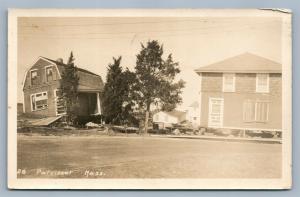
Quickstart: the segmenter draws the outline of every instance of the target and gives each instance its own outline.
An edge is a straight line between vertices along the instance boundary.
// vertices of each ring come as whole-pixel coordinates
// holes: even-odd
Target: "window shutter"
[[[267,122],[268,120],[268,113],[269,103],[265,102],[257,102],[256,105],[256,121],[259,122]]]

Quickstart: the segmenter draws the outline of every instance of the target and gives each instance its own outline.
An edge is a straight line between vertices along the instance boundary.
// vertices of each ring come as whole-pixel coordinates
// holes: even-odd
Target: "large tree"
[[[157,40],[148,41],[145,47],[142,43],[141,46],[142,48],[140,52],[137,56],[135,71],[137,80],[136,80],[134,99],[141,110],[142,109],[145,113],[144,128],[144,132],[147,133],[148,127],[148,123],[151,105],[155,105],[157,109],[169,111],[173,110],[182,100],[180,95],[184,86],[183,80],[175,81],[176,76],[180,71],[178,62],[174,62],[171,54],[168,55],[166,59],[163,59],[163,46],[159,44]]]
[[[106,80],[103,93],[103,113],[105,117],[105,122],[115,124],[131,124],[135,122],[134,118],[132,115],[132,106],[133,104],[129,98],[130,91],[131,85],[135,79],[135,75],[127,69],[124,72],[121,66],[121,57],[115,58],[113,56],[113,63],[108,65]]]
[[[77,116],[78,104],[78,93],[79,77],[77,72],[77,68],[74,63],[75,58],[74,60],[73,52],[71,52],[67,64],[64,68],[64,70],[61,76],[61,80],[60,87],[62,98],[63,98],[65,102],[65,106],[68,124],[69,124],[75,120]]]

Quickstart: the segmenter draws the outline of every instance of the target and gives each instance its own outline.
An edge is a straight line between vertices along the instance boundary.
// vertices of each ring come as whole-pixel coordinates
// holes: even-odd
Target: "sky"
[[[23,102],[22,85],[25,72],[36,61],[39,56],[43,56],[55,60],[62,57],[65,62],[73,50],[76,65],[100,75],[105,82],[106,78],[107,65],[113,61],[112,57],[122,56],[121,64],[123,68],[127,67],[133,71],[137,55],[141,49],[141,43],[145,43],[150,40],[158,40],[164,47],[164,57],[172,53],[174,61],[179,62],[181,73],[176,77],[187,82],[182,94],[183,102],[178,108],[184,109],[198,99],[200,88],[200,78],[194,71],[194,69],[231,57],[247,52],[255,54],[272,60],[281,63],[281,19],[274,17],[237,17],[233,18],[227,17],[210,18],[198,17],[172,17],[168,18],[154,17],[124,17],[120,18],[114,17],[71,17],[67,18],[59,17],[20,17],[18,23],[18,102]]]

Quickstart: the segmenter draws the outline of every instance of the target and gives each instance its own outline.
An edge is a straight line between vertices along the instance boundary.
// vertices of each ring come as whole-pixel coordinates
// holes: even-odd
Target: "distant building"
[[[188,106],[186,114],[186,120],[190,123],[191,123],[193,127],[196,127],[200,125],[200,107],[199,102],[196,101],[194,102],[189,106]]]
[[[256,130],[282,130],[282,71],[281,64],[259,56],[248,53],[245,53],[207,66],[201,67],[195,71],[199,74],[201,80],[200,84],[201,88],[199,103],[200,103],[200,125],[204,127],[229,128]]]
[[[60,86],[61,76],[67,66],[60,58],[56,61],[43,57],[39,57],[33,65],[26,71],[23,82],[24,104],[24,112],[28,114],[48,116],[50,117],[65,114],[65,109],[64,102],[60,96]],[[96,74],[81,68],[78,68],[79,82],[78,90],[79,94],[78,98],[79,100],[79,116],[85,116],[95,114],[101,114],[100,94],[103,90],[103,83],[101,77]]]
[[[178,111],[179,110],[174,110],[169,112],[163,111],[158,112],[154,114],[153,115],[153,124],[158,126],[160,128],[164,128],[172,126],[172,124],[178,124],[186,120],[186,112]]]

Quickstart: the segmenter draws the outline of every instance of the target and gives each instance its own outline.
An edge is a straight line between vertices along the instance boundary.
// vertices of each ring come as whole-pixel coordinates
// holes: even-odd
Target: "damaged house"
[[[63,63],[62,58],[55,61],[44,57],[39,57],[33,65],[26,71],[23,82],[23,88],[24,100],[23,111],[28,114],[50,117],[59,116],[65,114],[65,108],[63,99],[61,98],[61,94],[59,90],[60,86],[61,76],[67,65]],[[100,115],[101,113],[101,107],[100,94],[103,90],[103,82],[101,76],[81,68],[77,68],[79,79],[78,93],[79,107],[79,116]]]

